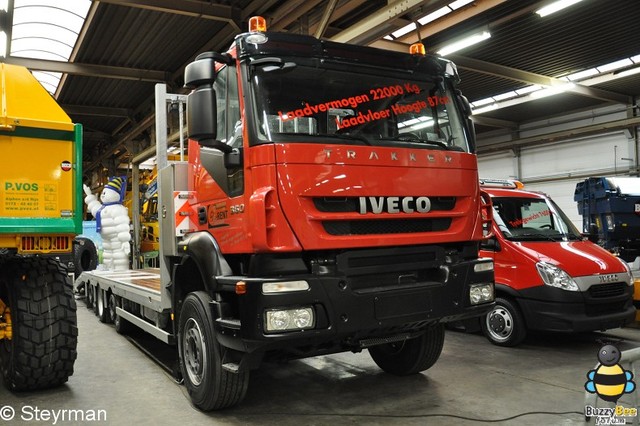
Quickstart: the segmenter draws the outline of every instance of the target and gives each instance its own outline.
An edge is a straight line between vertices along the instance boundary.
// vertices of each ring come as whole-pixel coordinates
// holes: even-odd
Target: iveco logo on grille
[[[361,214],[365,214],[369,212],[376,214],[387,213],[425,213],[430,211],[431,207],[431,202],[429,198],[425,196],[415,197],[410,196],[404,197],[359,197],[359,211]]]
[[[604,283],[617,282],[618,280],[618,275],[616,274],[611,274],[607,275],[600,275],[599,277],[599,281],[600,283]]]

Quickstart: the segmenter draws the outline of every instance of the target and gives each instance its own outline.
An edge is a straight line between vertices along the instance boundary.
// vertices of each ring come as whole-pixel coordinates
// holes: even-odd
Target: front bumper
[[[356,351],[404,334],[407,338],[422,332],[432,323],[454,321],[484,315],[493,307],[493,301],[471,306],[469,292],[472,284],[493,283],[493,270],[476,272],[473,265],[489,260],[471,260],[439,264],[442,257],[437,254],[427,261],[423,259],[423,253],[415,252],[412,262],[379,264],[372,264],[366,257],[348,256],[338,260],[336,270],[331,273],[286,277],[290,280],[305,280],[309,285],[309,290],[277,294],[262,294],[262,283],[270,280],[254,278],[246,280],[246,293],[238,297],[239,318],[234,327],[224,318],[225,305],[218,303],[218,339],[223,346],[243,352],[282,350],[307,356],[351,350]],[[311,306],[315,315],[315,328],[283,333],[268,332],[265,328],[265,312],[272,309],[304,308]],[[226,278],[231,285],[234,278]]]
[[[594,296],[590,291],[578,292],[571,292],[545,286],[528,289],[520,292],[518,302],[524,314],[527,328],[535,330],[570,332],[597,331],[621,327],[634,321],[636,309],[633,304],[633,286],[629,286],[624,283],[620,283],[619,290],[612,292],[612,296]]]

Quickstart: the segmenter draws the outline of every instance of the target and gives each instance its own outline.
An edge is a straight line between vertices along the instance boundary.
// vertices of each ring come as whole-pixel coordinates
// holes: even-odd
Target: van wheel
[[[523,317],[518,307],[512,300],[506,298],[498,297],[495,300],[495,306],[484,318],[481,324],[483,332],[490,342],[496,345],[510,347],[520,344],[526,336],[526,325]]]
[[[393,342],[375,346],[369,348],[370,355],[376,364],[385,372],[399,376],[404,376],[418,373],[431,367],[438,359],[441,353],[443,346],[445,333],[443,324],[439,323],[428,328],[426,332],[415,338],[398,342]]]
[[[217,410],[235,405],[243,399],[247,391],[249,375],[249,371],[230,372],[222,368],[221,348],[217,341],[213,316],[210,306],[212,298],[206,293],[199,291],[191,293],[185,298],[180,312],[179,327],[179,351],[182,374],[186,388],[194,405],[204,411]]]

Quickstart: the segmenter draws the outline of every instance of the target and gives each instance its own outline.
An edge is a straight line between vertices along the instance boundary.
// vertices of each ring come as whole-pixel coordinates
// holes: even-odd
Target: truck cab
[[[636,312],[632,302],[633,282],[629,267],[623,260],[584,238],[551,198],[540,192],[526,191],[519,181],[481,179],[481,186],[491,197],[493,208],[493,237],[481,245],[481,255],[494,259],[496,300],[495,306],[481,321],[482,330],[491,342],[500,346],[514,346],[522,342],[529,330],[572,332],[603,330],[620,327],[634,320]]]

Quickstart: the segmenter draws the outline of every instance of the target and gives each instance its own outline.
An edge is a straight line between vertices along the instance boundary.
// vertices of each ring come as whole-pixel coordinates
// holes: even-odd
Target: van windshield
[[[467,152],[471,149],[463,128],[464,117],[454,101],[456,95],[445,81],[422,74],[398,76],[389,72],[365,67],[355,64],[349,69],[332,69],[328,64],[309,66],[300,60],[296,62],[262,63],[253,68],[252,86],[256,102],[256,117],[257,133],[261,142],[294,142],[384,146],[418,148]]]
[[[506,239],[514,241],[557,241],[580,240],[583,238],[577,229],[555,203],[551,200],[534,198],[518,198],[496,197],[492,199],[494,214],[494,219],[500,230]]]

